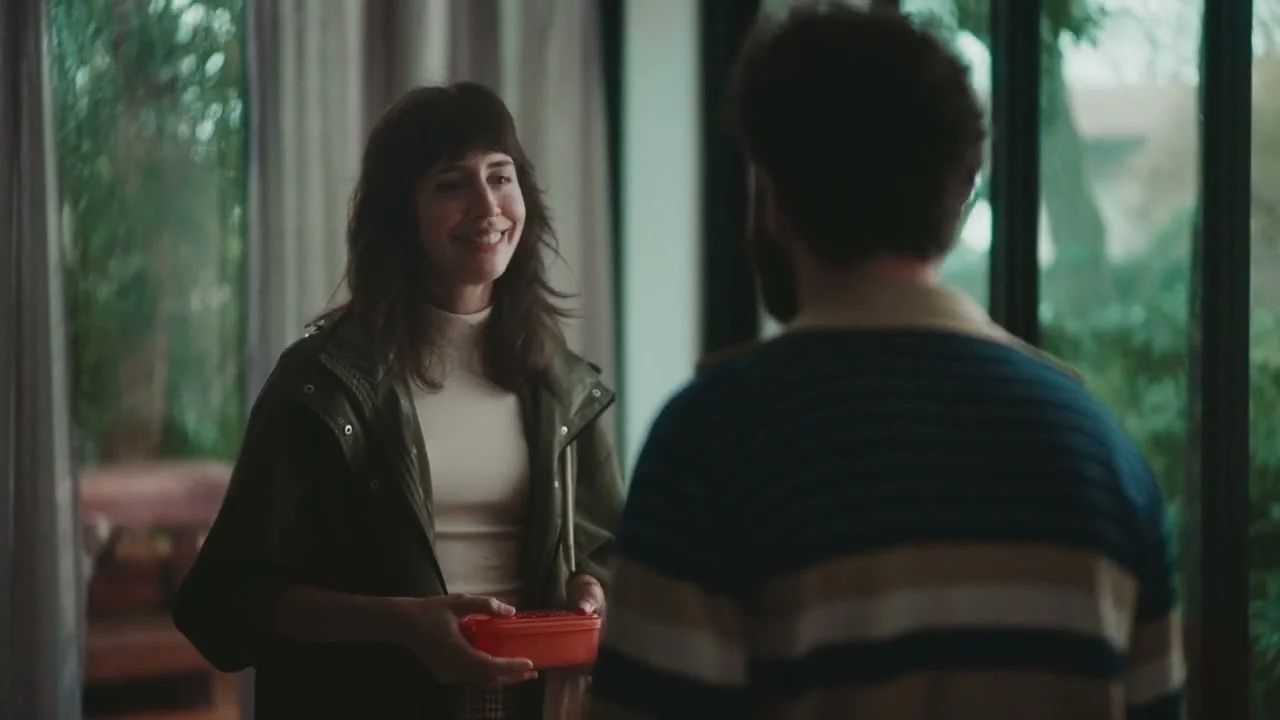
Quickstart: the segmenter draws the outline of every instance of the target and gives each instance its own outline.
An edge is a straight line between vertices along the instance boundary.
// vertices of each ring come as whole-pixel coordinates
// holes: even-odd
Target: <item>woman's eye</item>
[[[498,185],[506,185],[514,182],[515,178],[509,175],[499,175],[494,177],[493,182]]]

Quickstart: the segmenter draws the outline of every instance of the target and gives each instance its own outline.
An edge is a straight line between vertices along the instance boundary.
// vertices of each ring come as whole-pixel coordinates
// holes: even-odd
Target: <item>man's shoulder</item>
[[[730,345],[711,352],[699,359],[696,366],[696,373],[700,375],[751,356],[764,344],[759,339]]]

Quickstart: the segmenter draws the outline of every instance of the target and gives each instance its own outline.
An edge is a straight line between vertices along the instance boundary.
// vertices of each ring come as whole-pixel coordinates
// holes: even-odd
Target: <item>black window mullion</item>
[[[609,240],[611,244],[613,317],[614,381],[617,387],[625,387],[624,379],[627,371],[623,346],[623,328],[625,288],[624,284],[622,234],[624,208],[622,198],[623,97],[624,23],[627,0],[597,0],[599,22],[603,92],[605,105],[606,145],[609,184],[608,199],[610,214]],[[624,451],[623,413],[615,411],[614,416],[616,443],[620,457]]]
[[[702,352],[707,353],[758,338],[761,320],[755,278],[744,243],[749,215],[748,171],[746,159],[726,130],[723,110],[732,67],[747,36],[756,22],[760,6],[759,0],[700,0],[700,57],[702,146]]]
[[[1186,609],[1190,667],[1189,694],[1191,717],[1197,720],[1247,720],[1250,716],[1249,557],[1249,503],[1250,203],[1252,80],[1252,1],[1205,0],[1202,30],[1200,89],[1201,204],[1193,245],[1192,322],[1189,383],[1192,443],[1186,492],[1188,516],[1186,540]]]
[[[1040,134],[1041,0],[991,0],[992,106],[990,186],[993,226],[990,256],[990,305],[993,318],[1013,334],[1032,344],[1038,344],[1039,267],[1037,255],[1040,196]]]

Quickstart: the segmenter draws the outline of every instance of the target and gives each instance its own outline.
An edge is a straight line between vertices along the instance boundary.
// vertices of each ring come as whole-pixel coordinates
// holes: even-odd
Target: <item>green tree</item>
[[[51,64],[62,209],[73,416],[79,460],[90,463],[172,456],[229,457],[235,450],[244,409],[242,382],[245,159],[246,155],[243,0],[50,0]]]

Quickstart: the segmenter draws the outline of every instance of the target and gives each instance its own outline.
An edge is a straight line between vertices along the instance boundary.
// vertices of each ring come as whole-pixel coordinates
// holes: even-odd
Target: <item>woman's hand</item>
[[[531,680],[537,675],[528,659],[495,658],[473,648],[460,633],[459,622],[466,615],[483,614],[499,617],[511,616],[516,609],[493,598],[470,595],[450,595],[439,597],[402,599],[398,613],[404,633],[400,641],[413,652],[439,682],[487,685],[503,685]]]
[[[606,605],[603,587],[597,579],[589,575],[579,574],[570,578],[567,583],[566,590],[567,599],[571,606],[588,613],[604,614]]]

